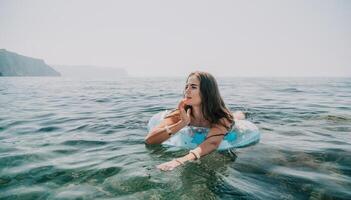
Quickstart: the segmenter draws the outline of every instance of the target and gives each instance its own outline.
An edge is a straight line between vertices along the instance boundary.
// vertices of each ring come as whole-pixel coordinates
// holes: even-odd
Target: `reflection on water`
[[[242,110],[246,112],[249,119],[259,127],[262,133],[261,141],[255,145],[226,152],[214,152],[197,162],[189,163],[170,172],[163,172],[156,169],[156,165],[187,153],[185,150],[144,144],[143,140],[146,134],[146,125],[149,118],[160,111],[174,108],[180,98],[185,79],[174,79],[126,78],[119,80],[73,80],[61,78],[17,78],[0,78],[0,151],[0,199],[105,199],[109,198],[134,199],[351,199],[351,193],[351,103],[351,80],[346,78],[312,79],[292,78],[288,79],[258,78],[223,78],[218,80],[223,98],[231,110]]]

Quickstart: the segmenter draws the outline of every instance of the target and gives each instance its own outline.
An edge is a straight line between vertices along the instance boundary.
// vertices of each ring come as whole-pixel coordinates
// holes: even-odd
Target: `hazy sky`
[[[170,1],[164,0],[86,1],[44,0],[40,1],[0,0],[0,47],[20,54],[43,59],[49,64],[80,65],[93,65],[109,67],[120,67],[126,69],[130,75],[138,76],[151,75],[185,76],[189,72],[195,70],[206,70],[218,76],[351,76],[351,1],[296,0],[286,1],[282,0],[270,1],[198,0],[178,0]]]

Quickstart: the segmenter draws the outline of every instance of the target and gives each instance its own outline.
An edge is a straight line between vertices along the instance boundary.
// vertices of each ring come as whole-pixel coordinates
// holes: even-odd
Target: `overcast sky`
[[[201,0],[197,1],[189,0],[142,0],[108,1],[100,0],[92,1],[44,0],[40,1],[0,0],[0,47],[23,55],[44,59],[48,64],[77,65],[93,65],[107,67],[125,68],[131,76],[174,76],[184,76],[189,72],[195,70],[206,70],[218,76],[351,76],[351,1],[326,0],[310,1],[285,0],[267,1]]]

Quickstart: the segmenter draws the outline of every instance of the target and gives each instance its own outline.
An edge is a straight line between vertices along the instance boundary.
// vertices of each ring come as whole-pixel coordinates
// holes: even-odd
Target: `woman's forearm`
[[[146,143],[149,144],[160,144],[171,137],[171,136],[176,133],[180,130],[186,126],[186,124],[181,120],[176,123],[168,126],[168,127],[171,132],[171,135],[169,133],[168,133],[166,128],[164,127],[160,127],[153,130],[149,133],[145,139]]]
[[[193,150],[191,150],[197,152],[200,157],[202,157],[214,151],[218,148],[219,144],[217,142],[205,141],[205,142],[201,144],[196,148]],[[180,158],[178,158],[180,161],[184,163],[188,161],[197,160],[196,155],[193,154],[195,153],[191,153],[189,152],[188,154]]]

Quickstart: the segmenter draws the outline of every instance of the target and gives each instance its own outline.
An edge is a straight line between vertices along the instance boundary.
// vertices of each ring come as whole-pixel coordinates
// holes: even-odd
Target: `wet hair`
[[[210,73],[198,71],[190,73],[187,78],[187,82],[191,76],[196,76],[200,83],[200,87],[201,107],[204,118],[212,124],[221,124],[229,130],[233,126],[234,122],[233,116],[229,109],[226,106],[220,94],[217,82],[216,80]],[[176,115],[179,115],[179,111],[180,110],[176,109],[167,116],[168,117]],[[225,118],[230,124],[230,126],[226,125],[221,119]],[[192,106],[186,106],[186,110],[190,108]]]

